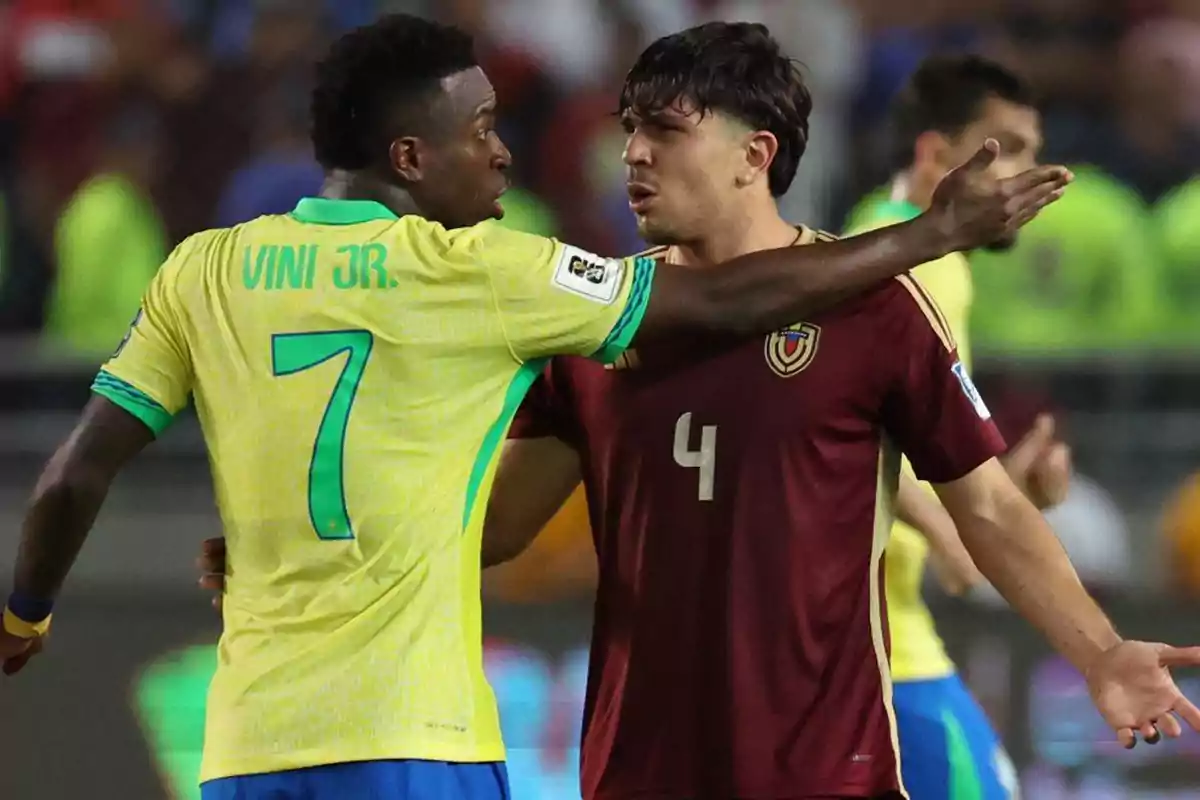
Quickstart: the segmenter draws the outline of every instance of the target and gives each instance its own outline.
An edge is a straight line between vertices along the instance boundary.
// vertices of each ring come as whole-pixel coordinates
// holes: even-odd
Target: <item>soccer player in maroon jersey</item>
[[[490,505],[485,558],[492,563],[521,550],[583,476],[600,563],[600,582],[586,707],[582,781],[585,798],[882,798],[901,794],[889,697],[886,616],[879,568],[901,448],[908,453],[919,475],[940,485],[943,499],[984,573],[1087,674],[1098,705],[1123,738],[1159,719],[1167,734],[1180,733],[1172,708],[1200,726],[1200,716],[1179,694],[1162,665],[1200,659],[1200,653],[1122,640],[1083,591],[1051,532],[994,460],[1004,445],[963,369],[935,306],[911,278],[902,277],[842,306],[753,341],[679,340],[642,346],[612,370],[575,359],[556,360],[532,393],[512,433]],[[781,220],[773,199],[787,190],[803,152],[811,101],[797,72],[762,26],[715,23],[664,38],[648,48],[630,73],[623,94],[631,204],[646,240],[662,244],[654,257],[698,270],[738,253],[817,241],[822,235]]]
[[[520,550],[583,476],[600,567],[584,726],[582,781],[587,800],[618,799],[884,797],[900,795],[880,562],[888,532],[900,450],[908,455],[919,476],[934,483],[982,571],[1088,677],[1098,707],[1123,740],[1156,735],[1152,719],[1170,736],[1181,732],[1173,710],[1200,726],[1200,713],[1182,697],[1162,666],[1200,661],[1200,652],[1122,640],[1083,589],[1052,532],[995,459],[1006,447],[963,367],[941,314],[918,283],[907,276],[767,337],[738,342],[684,340],[641,347],[611,369],[576,358],[556,359],[529,395],[513,430],[488,513],[494,560]],[[783,221],[774,200],[787,189],[804,149],[810,98],[794,67],[761,25],[714,23],[658,40],[631,70],[622,95],[631,206],[655,258],[700,269],[738,253],[821,240],[822,235]]]

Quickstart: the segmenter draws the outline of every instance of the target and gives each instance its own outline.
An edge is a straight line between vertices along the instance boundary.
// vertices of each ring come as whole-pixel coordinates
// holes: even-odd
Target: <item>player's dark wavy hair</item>
[[[643,52],[627,75],[621,92],[619,112],[629,110],[641,116],[652,116],[682,100],[694,105],[701,114],[719,111],[755,129],[769,131],[778,141],[778,151],[768,171],[770,192],[778,198],[790,187],[808,142],[812,98],[796,61],[787,56],[764,24],[711,22],[658,39]]]
[[[393,14],[349,32],[337,39],[317,68],[311,107],[311,137],[317,161],[326,169],[359,170],[382,161],[392,140],[405,132],[394,129],[398,125],[414,125],[414,132],[430,122],[427,104],[437,90],[440,79],[478,65],[471,36],[456,28],[406,14]]]
[[[902,168],[912,162],[914,144],[920,135],[928,131],[936,131],[951,137],[958,135],[979,117],[988,98],[995,97],[1021,105],[1033,105],[1034,99],[1029,88],[1018,75],[994,61],[975,55],[933,56],[922,62],[894,101],[892,116],[895,167]]]

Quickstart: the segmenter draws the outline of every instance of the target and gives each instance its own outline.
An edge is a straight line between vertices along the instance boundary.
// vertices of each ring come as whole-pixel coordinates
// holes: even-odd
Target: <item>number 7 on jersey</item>
[[[349,355],[334,385],[316,434],[308,472],[307,500],[310,520],[319,538],[326,540],[353,539],[354,535],[345,500],[345,437],[351,411],[373,344],[372,334],[364,330],[276,334],[272,338],[271,352],[273,376],[283,377],[313,368],[344,353]]]

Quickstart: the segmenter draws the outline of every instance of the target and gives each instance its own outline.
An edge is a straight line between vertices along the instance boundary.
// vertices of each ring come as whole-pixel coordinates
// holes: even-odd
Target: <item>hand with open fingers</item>
[[[3,674],[10,676],[14,675],[21,671],[32,658],[43,650],[46,636],[42,635],[26,638],[15,635],[7,630],[0,629],[0,662]]]
[[[999,154],[1001,145],[990,137],[972,158],[946,175],[935,190],[928,214],[936,229],[954,251],[968,251],[1010,238],[1045,207],[1060,198],[1074,176],[1063,166],[1036,167],[1009,178],[996,179],[986,173]]]
[[[1040,414],[1028,433],[1002,457],[1002,463],[1014,482],[1040,510],[1051,508],[1064,500],[1069,487],[1071,472],[1071,452],[1068,446],[1055,438],[1055,419],[1049,414]]]
[[[1181,719],[1194,730],[1200,732],[1200,710],[1180,692],[1169,671],[1172,667],[1200,666],[1200,647],[1179,648],[1160,643],[1124,641],[1105,652],[1087,669],[1086,678],[1093,701],[1107,723],[1116,731],[1118,740],[1126,748],[1134,747],[1139,735],[1149,744],[1156,744],[1163,735],[1174,739],[1182,734]]]
[[[222,536],[205,540],[202,545],[201,556],[197,558],[196,565],[202,573],[198,583],[201,588],[215,593],[212,599],[212,604],[215,609],[221,611],[226,575],[226,553],[225,540]]]

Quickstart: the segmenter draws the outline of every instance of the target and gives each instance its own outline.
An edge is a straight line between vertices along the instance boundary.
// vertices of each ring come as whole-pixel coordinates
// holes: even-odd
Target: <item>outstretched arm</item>
[[[997,241],[1031,220],[1041,208],[1059,198],[1072,176],[1062,167],[1041,167],[1000,182],[987,181],[982,174],[998,154],[998,144],[990,139],[971,160],[948,175],[936,191],[931,208],[916,219],[843,240],[801,247],[760,251],[727,262],[719,269],[695,270],[663,265],[657,269],[651,295],[636,337],[649,337],[681,330],[707,330],[715,333],[756,334],[778,329],[917,266],[960,250],[968,250]]]
[[[1044,517],[1020,491],[997,460],[992,459],[958,480],[935,487],[976,564],[1010,604],[1045,633],[1051,644],[1087,678],[1094,702],[1126,748],[1135,745],[1137,732],[1152,744],[1163,733],[1173,737],[1182,733],[1176,714],[1200,731],[1200,713],[1171,680],[1168,667],[1200,665],[1200,648],[1174,648],[1166,645],[1123,640],[1081,583],[1066,554]]]

